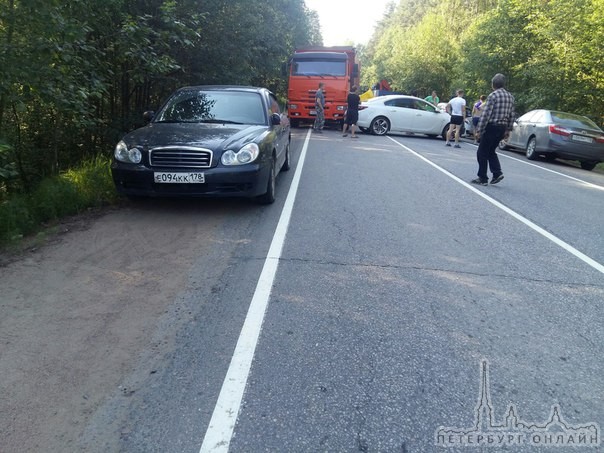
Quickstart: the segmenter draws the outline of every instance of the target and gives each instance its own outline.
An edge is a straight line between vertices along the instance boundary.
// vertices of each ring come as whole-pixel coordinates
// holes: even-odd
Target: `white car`
[[[357,125],[363,131],[367,131],[376,135],[384,135],[388,133],[416,133],[435,137],[441,135],[444,139],[450,123],[450,115],[436,106],[422,99],[416,97],[403,95],[389,95],[372,98],[365,102],[361,103]]]

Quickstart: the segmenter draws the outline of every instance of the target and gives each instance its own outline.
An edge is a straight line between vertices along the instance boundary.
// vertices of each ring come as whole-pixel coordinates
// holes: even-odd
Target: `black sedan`
[[[130,197],[149,196],[247,197],[254,198],[261,203],[272,203],[275,198],[275,181],[280,170],[288,170],[290,166],[290,129],[288,119],[281,111],[275,95],[265,88],[233,86],[198,86],[182,88],[173,93],[157,113],[147,112],[146,117],[151,119],[147,125],[128,134],[117,144],[111,169],[114,182],[119,193]]]
[[[552,159],[559,158],[579,161],[583,169],[591,170],[600,162],[604,162],[604,132],[592,121],[586,117],[570,113],[542,109],[530,111],[518,118],[508,139],[500,143],[499,147],[503,149],[512,148],[524,151],[529,160],[533,160],[541,155]]]

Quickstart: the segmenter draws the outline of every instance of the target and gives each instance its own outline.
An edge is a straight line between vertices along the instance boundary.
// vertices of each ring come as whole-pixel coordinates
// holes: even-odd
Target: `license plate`
[[[154,182],[157,183],[205,183],[205,177],[204,173],[195,173],[173,172],[154,172]]]
[[[593,139],[591,137],[587,137],[578,135],[572,135],[572,140],[578,141],[586,143],[593,143]]]
[[[310,110],[310,115],[315,116],[316,116],[317,113],[316,110]]]

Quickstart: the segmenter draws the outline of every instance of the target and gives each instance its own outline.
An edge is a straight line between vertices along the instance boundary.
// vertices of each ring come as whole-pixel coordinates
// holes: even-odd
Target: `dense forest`
[[[490,92],[490,82],[493,75],[500,72],[508,77],[509,87],[516,97],[518,114],[534,108],[548,108],[580,113],[590,117],[601,126],[604,121],[604,0],[402,0],[392,3],[363,55],[363,83],[370,86],[383,78],[389,80],[394,89],[423,96],[428,95],[434,88],[443,100],[448,100],[457,88],[463,88],[470,102]]]
[[[119,136],[142,123],[142,111],[156,108],[175,87],[194,84],[247,84],[267,86],[284,99],[287,85],[279,69],[296,46],[322,43],[317,15],[300,0],[77,0],[0,0],[0,202],[12,193],[31,191],[44,177],[55,175],[93,156],[110,155]],[[464,88],[469,99],[488,93],[491,76],[499,71],[507,75],[521,112],[534,107],[556,108],[586,114],[602,125],[604,110],[604,0],[401,0],[390,3],[370,42],[360,48],[363,84],[368,87],[385,77],[395,89],[424,96],[434,89],[446,100],[457,87]]]

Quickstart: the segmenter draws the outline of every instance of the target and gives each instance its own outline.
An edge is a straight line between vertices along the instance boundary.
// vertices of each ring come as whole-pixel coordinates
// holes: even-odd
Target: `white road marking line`
[[[211,452],[228,452],[251,367],[255,351],[257,345],[282,251],[299,184],[311,133],[310,129],[306,137],[295,173],[259,279],[242,328],[210,422],[200,449],[200,453]]]
[[[467,188],[516,219],[578,258],[604,275],[604,265],[596,261],[573,247],[569,244],[550,233],[536,224],[517,213],[503,204],[492,198],[476,188],[462,180],[448,171],[411,149],[388,136],[388,138],[406,150],[435,168],[449,177]]]
[[[548,172],[576,181],[590,187],[595,188],[599,190],[604,190],[604,186],[602,186],[592,183],[586,181],[563,173],[543,167],[530,162],[527,162],[521,159],[511,156],[504,154],[498,153],[500,156],[528,165],[538,168],[544,171]]]
[[[586,181],[554,170],[549,169],[533,163],[505,154],[498,152],[498,156],[504,157],[516,161],[520,163],[538,168],[544,171],[552,173],[581,183],[587,186],[600,190],[604,190],[604,186],[602,186],[592,183]],[[472,144],[476,147],[477,145]]]

